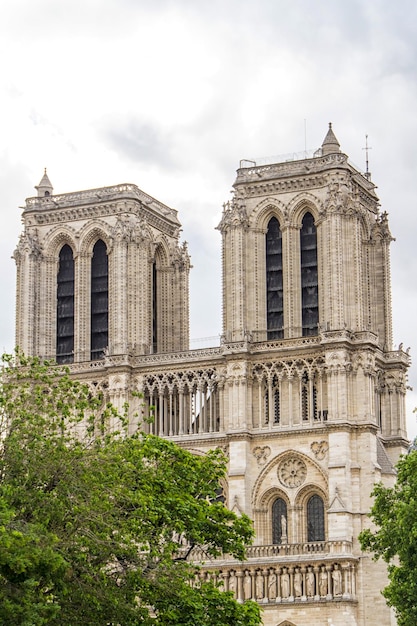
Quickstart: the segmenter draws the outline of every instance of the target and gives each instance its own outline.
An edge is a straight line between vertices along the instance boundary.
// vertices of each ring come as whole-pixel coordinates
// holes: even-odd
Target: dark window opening
[[[308,374],[304,371],[302,378],[301,399],[302,419],[305,421],[309,419],[309,379]]]
[[[324,541],[325,539],[324,505],[321,497],[317,495],[313,495],[308,501],[307,506],[307,541]]]
[[[281,410],[280,399],[279,382],[275,376],[273,380],[272,395],[272,402],[273,424],[280,424],[280,418]],[[269,424],[269,388],[270,387],[266,386],[265,391],[265,425]]]
[[[301,263],[302,319],[302,332],[303,336],[308,336],[317,335],[318,331],[319,314],[318,307],[318,276],[317,253],[317,234],[313,216],[307,212],[303,219],[300,235]]]
[[[283,313],[283,282],[282,259],[282,235],[278,220],[273,216],[269,222],[266,237],[266,267],[267,299],[267,335],[268,339],[279,339],[283,337],[283,328],[284,324]]]
[[[103,358],[105,350],[108,346],[108,259],[106,245],[102,240],[98,240],[93,249],[93,255],[91,265],[91,341],[90,356],[91,360],[97,360]]]
[[[287,506],[285,501],[281,498],[277,498],[274,502],[272,506],[272,538],[273,544],[287,543]]]
[[[157,272],[156,263],[154,260],[152,268],[152,339],[153,353],[157,353],[157,343],[158,339],[157,330]]]
[[[64,245],[59,254],[59,262],[57,278],[57,325],[56,348],[56,359],[57,363],[72,363],[74,359],[74,261],[72,249],[69,245]]]

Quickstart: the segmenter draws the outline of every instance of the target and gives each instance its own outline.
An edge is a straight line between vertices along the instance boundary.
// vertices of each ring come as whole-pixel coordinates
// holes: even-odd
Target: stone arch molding
[[[288,621],[289,620],[284,620],[284,621],[279,623],[277,626],[297,626],[293,623]]]
[[[77,236],[75,230],[69,226],[61,227],[63,226],[57,226],[48,233],[43,242],[43,248],[46,256],[57,259],[60,251],[64,245],[69,245],[73,251],[74,258],[78,254]]]
[[[93,247],[98,240],[102,240],[105,244],[109,253],[112,247],[112,239],[109,226],[107,223],[101,220],[97,220],[92,224],[90,223],[85,225],[79,232],[80,244],[80,252],[83,254],[92,254]]]
[[[289,218],[291,225],[301,228],[302,220],[303,217],[306,212],[310,212],[313,216],[316,222],[324,212],[324,208],[320,199],[313,194],[304,192],[299,194],[292,199],[288,207]]]
[[[282,228],[287,220],[287,214],[288,212],[286,207],[282,202],[277,199],[272,197],[268,197],[254,207],[249,218],[251,226],[253,226],[266,232],[269,220],[272,216],[277,217],[281,227]]]
[[[288,501],[292,504],[296,502],[300,492],[308,485],[310,490],[314,484],[322,493],[327,493],[327,489],[328,481],[327,476],[321,467],[307,455],[301,452],[290,449],[274,457],[261,471],[255,483],[252,493],[252,501],[254,508],[263,508],[270,499],[271,494],[280,490],[286,492]],[[291,477],[295,477],[293,481]],[[286,481],[285,476],[288,477]]]
[[[153,258],[157,263],[158,268],[164,267],[168,265],[169,255],[169,245],[167,240],[164,235],[158,235],[153,242]]]

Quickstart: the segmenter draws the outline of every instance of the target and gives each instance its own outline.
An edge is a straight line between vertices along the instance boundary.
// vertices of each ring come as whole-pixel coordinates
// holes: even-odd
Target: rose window
[[[281,463],[278,468],[278,477],[282,485],[286,487],[293,488],[300,486],[306,478],[307,470],[305,463],[301,459],[295,458],[289,458]]]

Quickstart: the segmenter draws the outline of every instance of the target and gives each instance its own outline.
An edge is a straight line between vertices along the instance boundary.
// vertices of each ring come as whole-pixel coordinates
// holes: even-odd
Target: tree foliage
[[[5,357],[0,389],[0,623],[21,625],[64,624],[69,625],[160,625],[255,626],[260,623],[259,608],[255,602],[237,603],[231,594],[208,582],[201,582],[187,556],[194,546],[203,546],[208,559],[224,552],[244,559],[244,546],[251,541],[253,533],[250,520],[245,516],[237,517],[215,498],[226,470],[224,456],[217,449],[204,456],[196,456],[166,440],[139,432],[133,436],[124,436],[127,416],[119,415],[86,385],[73,380],[65,369],[18,355]]]
[[[397,465],[397,481],[394,487],[390,488],[386,487],[380,483],[375,486],[372,494],[375,498],[371,513],[371,518],[376,526],[376,530],[365,529],[359,536],[362,548],[374,552],[375,559],[383,558],[388,564],[389,585],[384,589],[383,594],[390,606],[394,607],[396,612],[399,626],[415,626],[417,622],[417,467],[417,451],[413,451],[409,454],[401,458]]]

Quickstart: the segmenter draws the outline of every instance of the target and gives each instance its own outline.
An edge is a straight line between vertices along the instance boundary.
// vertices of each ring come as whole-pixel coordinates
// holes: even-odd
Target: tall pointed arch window
[[[318,335],[319,312],[318,307],[318,276],[317,253],[317,235],[313,217],[311,213],[306,213],[302,221],[302,226],[300,234],[301,264],[301,288],[302,292],[301,296],[302,314],[302,336]]]
[[[287,543],[287,506],[285,500],[281,498],[277,498],[273,503],[272,508],[272,538],[273,544]]]
[[[282,234],[278,220],[274,216],[269,220],[266,236],[266,268],[267,300],[267,335],[268,339],[278,339],[283,337],[284,316],[283,313],[283,283],[282,260]]]
[[[268,383],[265,387],[265,425],[269,424],[270,422],[274,424],[279,424],[281,419],[281,407],[280,386],[278,378],[275,375],[273,378],[271,388]],[[271,402],[272,402],[272,406],[270,407]],[[272,409],[270,412],[270,408]]]
[[[152,266],[152,352],[156,354],[158,347],[158,337],[157,326],[158,316],[157,305],[158,301],[157,294],[157,269],[156,262],[154,259]]]
[[[324,503],[321,497],[315,494],[308,499],[307,506],[307,541],[325,541]]]
[[[73,252],[70,246],[66,244],[62,248],[59,255],[59,262],[57,278],[57,325],[56,348],[56,361],[59,363],[72,363],[74,359],[74,263]]]
[[[102,240],[98,240],[94,246],[91,267],[91,354],[90,356],[91,360],[97,360],[104,357],[104,351],[108,345],[108,262],[107,249],[105,244]]]

